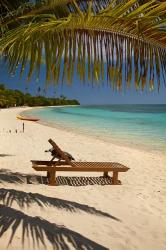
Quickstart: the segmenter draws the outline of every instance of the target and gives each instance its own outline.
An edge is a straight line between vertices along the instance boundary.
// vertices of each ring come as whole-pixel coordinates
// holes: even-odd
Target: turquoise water
[[[75,132],[84,133],[88,134],[90,136],[96,137],[103,140],[115,143],[120,143],[134,146],[139,147],[143,147],[149,149],[161,151],[166,151],[166,105],[105,105],[101,106],[81,106],[59,107],[48,107],[39,109],[35,109],[28,111],[24,112],[25,115],[39,117],[43,123],[51,126],[60,127],[65,129],[69,129]]]

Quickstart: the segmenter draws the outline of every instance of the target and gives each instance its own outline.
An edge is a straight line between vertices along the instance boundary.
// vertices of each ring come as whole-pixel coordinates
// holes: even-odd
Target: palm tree
[[[2,17],[0,25],[1,29],[0,48],[0,52],[8,59],[10,72],[15,71],[19,63],[21,66],[20,75],[22,75],[27,64],[29,64],[29,71],[27,77],[30,80],[32,75],[36,71],[36,78],[39,78],[40,68],[44,57],[46,69],[46,83],[52,81],[57,84],[61,81],[67,80],[68,84],[72,83],[73,74],[76,71],[82,81],[99,82],[106,78],[114,90],[121,90],[123,86],[129,88],[134,81],[136,89],[144,89],[146,85],[150,90],[154,89],[155,84],[160,88],[161,77],[165,84],[166,72],[166,3],[161,1],[153,0],[142,1],[138,0],[47,0],[44,1],[37,1],[33,4],[31,3],[20,11],[12,11],[8,10],[6,15]]]
[[[41,87],[39,86],[37,89],[37,91],[36,95],[39,96],[40,96],[41,91]]]

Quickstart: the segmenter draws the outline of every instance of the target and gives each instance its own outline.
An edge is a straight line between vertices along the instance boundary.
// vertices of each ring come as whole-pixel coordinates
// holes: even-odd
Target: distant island
[[[24,93],[18,90],[7,89],[4,84],[0,84],[0,108],[5,108],[23,106],[28,106],[32,107],[39,106],[50,106],[69,105],[80,105],[79,101],[78,101],[74,99],[71,100],[62,95],[60,97],[56,98],[50,98],[39,95],[37,96],[32,96],[32,95],[28,93],[24,94]]]

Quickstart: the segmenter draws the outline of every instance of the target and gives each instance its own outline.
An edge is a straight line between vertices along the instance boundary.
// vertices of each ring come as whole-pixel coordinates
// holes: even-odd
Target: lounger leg
[[[50,176],[49,171],[47,171],[47,177],[49,180]]]
[[[49,185],[54,186],[56,185],[56,182],[55,177],[56,179],[55,174],[57,172],[53,171],[50,171],[49,174],[50,175],[49,180]]]
[[[113,185],[120,184],[122,183],[118,180],[118,172],[117,171],[113,171],[113,176],[112,181]]]
[[[103,175],[104,178],[108,178],[109,177],[108,172],[104,172]]]

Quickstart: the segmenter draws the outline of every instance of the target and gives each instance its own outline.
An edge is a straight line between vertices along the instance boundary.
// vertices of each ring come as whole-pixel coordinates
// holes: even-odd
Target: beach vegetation
[[[1,84],[0,85],[0,108],[5,108],[23,106],[32,106],[30,107],[39,106],[49,106],[68,105],[79,105],[79,102],[76,100],[75,99],[71,100],[66,97],[63,96],[63,95],[58,98],[49,98],[42,96],[32,96],[32,95],[28,93],[24,94],[24,93],[18,90],[14,90],[5,88],[5,85]]]
[[[3,7],[3,15],[1,15],[0,28],[1,32],[0,37],[0,52],[6,60],[10,73],[19,71],[21,76],[26,74],[29,81],[34,76],[39,79],[42,64],[45,64],[46,72],[45,77],[46,83],[53,82],[56,84],[64,82],[71,84],[73,80],[74,73],[76,72],[82,82],[90,82],[93,84],[107,80],[113,90],[129,89],[133,83],[135,86],[136,90],[144,90],[148,88],[152,91],[157,85],[160,89],[161,79],[166,83],[166,5],[165,1],[151,0],[144,1],[136,0],[65,0],[21,1],[16,1],[20,8],[14,7],[9,0],[1,1],[0,2]],[[27,64],[29,69],[27,74]]]

